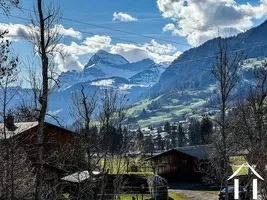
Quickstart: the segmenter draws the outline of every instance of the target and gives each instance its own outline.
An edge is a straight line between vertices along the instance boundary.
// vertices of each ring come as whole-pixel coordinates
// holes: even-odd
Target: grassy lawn
[[[147,162],[142,159],[143,158],[139,156],[137,157],[127,159],[123,158],[118,158],[114,157],[112,158],[110,157],[106,158],[106,168],[109,169],[109,173],[112,174],[130,174],[147,175],[153,174],[153,172],[150,163]],[[138,169],[140,171],[136,172],[132,172],[130,168],[133,165],[135,165],[139,167],[143,167]],[[103,159],[100,161],[100,165],[104,166],[104,161]],[[128,173],[127,172],[127,163],[128,165]]]
[[[243,167],[239,173],[237,174],[240,175],[244,175],[248,174],[248,167]],[[232,166],[233,171],[235,171],[241,166],[237,165],[233,165],[235,166]]]
[[[231,158],[230,156],[230,161],[232,165],[232,170],[235,171],[244,163],[246,162],[246,159],[242,156],[232,156]],[[248,167],[245,166],[245,168],[244,166],[238,174],[239,175],[244,175],[248,174]]]

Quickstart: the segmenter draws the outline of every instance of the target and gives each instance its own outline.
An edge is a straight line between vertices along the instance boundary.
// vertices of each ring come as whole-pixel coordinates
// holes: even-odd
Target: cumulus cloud
[[[79,60],[79,57],[77,55],[69,53],[70,52],[65,52],[64,56],[58,53],[55,54],[54,59],[55,63],[56,63],[58,68],[61,72],[68,71],[76,70],[77,71],[81,71],[83,68],[83,66]]]
[[[59,34],[63,36],[67,36],[75,38],[80,39],[82,38],[82,34],[78,31],[77,31],[72,28],[64,28],[64,26],[60,24],[56,25],[55,24],[54,30],[59,33]]]
[[[126,22],[137,21],[137,18],[135,18],[130,15],[126,13],[120,12],[119,13],[115,12],[113,14],[113,21],[121,21]]]
[[[111,44],[112,39],[108,36],[95,35],[95,36],[85,38],[80,44],[73,42],[70,43],[70,45],[63,44],[59,44],[58,48],[61,48],[64,56],[64,59],[58,55],[54,58],[61,71],[75,70],[80,71],[83,69],[83,65],[80,62],[79,56],[88,55],[88,58],[99,50],[101,49],[105,49],[110,52],[115,54],[119,54],[125,57],[128,61],[133,62],[139,61],[144,59],[149,58],[153,60],[158,63],[161,62],[171,62],[183,52],[177,51],[176,47],[170,44],[161,44],[152,39],[150,43],[139,44],[139,45],[123,43]]]
[[[31,28],[28,26],[21,24],[14,24],[10,23],[8,24],[4,23],[0,23],[0,30],[1,32],[6,31],[8,31],[8,34],[5,36],[9,39],[14,41],[29,39],[31,35]]]
[[[99,50],[107,47],[110,45],[111,39],[109,36],[93,35],[95,36],[85,38],[85,40],[80,44],[75,43],[77,42],[72,42],[68,45],[61,43],[58,46],[59,51],[61,51],[63,55],[63,59],[61,55],[57,54],[57,56],[55,56],[55,62],[57,63],[58,67],[61,71],[75,70],[80,71],[83,69],[83,65],[81,64],[79,60],[79,56],[92,54],[95,53]]]
[[[74,70],[81,71],[84,66],[80,61],[80,56],[88,55],[88,58],[99,50],[104,49],[112,53],[116,53],[122,55],[131,62],[135,62],[144,59],[149,58],[157,62],[171,62],[181,54],[181,52],[177,51],[176,47],[170,44],[161,44],[154,40],[147,43],[133,44],[122,43],[112,44],[112,40],[111,37],[104,35],[95,35],[91,37],[87,37],[82,40],[82,34],[78,31],[71,28],[66,28],[59,24],[54,27],[51,31],[57,31],[62,35],[78,39],[78,41],[73,41],[67,44],[63,43],[59,43],[56,48],[59,53],[54,53],[54,60],[58,67],[59,71],[65,71]],[[34,27],[30,27],[22,24],[11,24],[0,23],[0,31],[7,30],[9,31],[6,37],[13,41],[30,40],[32,35],[35,31]]]
[[[139,61],[143,59],[149,58],[153,60],[157,63],[162,62],[171,62],[181,54],[183,52],[177,51],[176,47],[170,44],[160,44],[154,40],[153,39],[150,43],[146,43],[138,45],[132,44],[122,43],[118,43],[114,45],[110,48],[111,53],[116,53],[121,55],[131,62],[134,62]]]
[[[212,38],[219,36],[227,36],[236,34],[246,30],[253,26],[253,19],[259,19],[267,14],[267,0],[260,0],[259,4],[254,6],[248,3],[246,4],[239,4],[234,0],[189,0],[191,1],[183,0],[157,0],[158,7],[164,18],[170,18],[173,22],[163,27],[163,31],[170,31],[174,35],[178,35],[187,38],[188,43],[193,46],[196,46]]]
[[[0,31],[4,31],[7,30],[8,32],[6,36],[9,39],[14,41],[23,40],[30,40],[33,34],[36,34],[36,28],[35,28],[30,25],[29,26],[22,24],[18,24],[8,23],[10,24],[4,23],[0,23]],[[62,35],[62,36],[66,36],[78,39],[81,39],[82,35],[79,31],[75,31],[74,29],[70,28],[66,28],[62,25],[61,24],[57,24],[54,28],[51,29],[51,32],[56,32]]]

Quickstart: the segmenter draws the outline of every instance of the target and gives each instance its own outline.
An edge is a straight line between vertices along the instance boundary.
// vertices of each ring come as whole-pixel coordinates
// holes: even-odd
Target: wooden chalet
[[[55,181],[55,179],[59,179],[67,174],[74,172],[78,168],[82,168],[84,164],[83,162],[84,158],[82,153],[77,151],[81,150],[79,147],[81,139],[79,135],[71,131],[61,127],[45,122],[44,127],[44,137],[43,150],[44,166],[43,164],[45,180],[51,181]],[[22,122],[20,123],[11,123],[13,127],[4,127],[4,124],[0,124],[0,142],[12,142],[15,147],[21,149],[26,153],[29,160],[33,167],[36,165],[37,157],[37,144],[38,122]],[[4,128],[6,137],[4,134]]]
[[[165,178],[170,182],[177,182],[181,181],[186,182],[202,182],[202,173],[203,171],[199,169],[200,164],[198,163],[202,162],[208,163],[209,157],[212,152],[212,147],[209,145],[200,145],[198,146],[182,147],[169,150],[148,158],[147,161],[150,161],[154,169],[154,173],[155,173]]]

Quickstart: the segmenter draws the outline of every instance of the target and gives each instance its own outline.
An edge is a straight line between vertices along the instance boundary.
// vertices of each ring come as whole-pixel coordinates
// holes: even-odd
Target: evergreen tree
[[[177,131],[177,127],[173,125],[172,127],[171,125],[171,132],[170,136],[171,142],[171,148],[176,148],[177,146],[177,142],[178,138],[177,135],[178,137]]]
[[[184,146],[185,140],[185,133],[181,124],[179,124],[178,129],[178,146],[180,147]]]
[[[144,143],[144,152],[148,153],[152,153],[150,154],[152,155],[154,151],[154,146],[153,142],[152,137],[150,134],[149,136],[145,138]]]
[[[137,130],[137,133],[136,138],[139,150],[142,150],[144,145],[144,136],[140,128]]]
[[[168,133],[171,133],[171,126],[169,122],[167,121],[164,126],[164,131]]]
[[[144,137],[143,133],[140,128],[137,130],[137,140],[138,142],[143,141]]]
[[[171,126],[169,122],[167,121],[164,125],[164,131],[167,132],[166,139],[165,137],[165,142],[166,144],[165,145],[167,150],[169,150],[171,147]]]
[[[209,144],[211,142],[210,139],[211,136],[213,131],[213,126],[212,122],[209,117],[204,117],[201,122],[200,128],[201,138],[201,144]]]
[[[191,119],[190,120],[189,128],[188,130],[189,134],[189,138],[190,144],[191,146],[196,145],[197,145],[201,144],[201,140],[200,127],[200,123],[197,119],[193,118]]]
[[[160,125],[157,129],[157,132],[160,133],[162,132],[162,127]]]
[[[164,150],[164,143],[162,139],[162,137],[159,132],[157,135],[156,141],[157,145],[157,149],[160,150]]]

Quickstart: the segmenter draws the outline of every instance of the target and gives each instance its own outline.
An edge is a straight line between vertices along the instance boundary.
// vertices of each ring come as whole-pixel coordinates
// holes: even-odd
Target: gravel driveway
[[[204,191],[190,190],[175,190],[171,189],[168,191],[172,192],[176,192],[186,197],[191,200],[218,200],[218,195],[212,194],[209,193]]]

